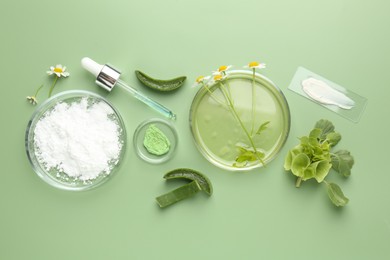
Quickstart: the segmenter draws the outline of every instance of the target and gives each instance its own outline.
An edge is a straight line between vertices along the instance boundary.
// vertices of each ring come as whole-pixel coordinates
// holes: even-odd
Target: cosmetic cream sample
[[[330,105],[334,105],[339,107],[343,109],[350,109],[354,107],[355,103],[354,101],[341,92],[333,88],[323,81],[311,77],[302,81],[302,88],[305,93],[310,97],[315,100],[323,104]]]

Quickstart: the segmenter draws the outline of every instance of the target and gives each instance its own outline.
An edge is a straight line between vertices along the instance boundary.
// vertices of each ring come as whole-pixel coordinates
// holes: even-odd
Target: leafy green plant
[[[315,125],[313,129],[308,136],[304,136],[300,138],[300,144],[299,144],[289,151],[285,159],[284,168],[286,171],[290,171],[293,175],[297,176],[296,187],[300,187],[302,181],[306,181],[314,178],[319,183],[325,183],[327,188],[328,195],[333,204],[337,206],[345,206],[349,200],[343,193],[341,189],[337,184],[325,181],[326,178],[332,168],[342,176],[345,177],[349,177],[354,163],[354,159],[348,150],[341,150],[334,152],[330,151],[341,141],[341,135],[335,131],[335,126],[329,121],[321,118]]]

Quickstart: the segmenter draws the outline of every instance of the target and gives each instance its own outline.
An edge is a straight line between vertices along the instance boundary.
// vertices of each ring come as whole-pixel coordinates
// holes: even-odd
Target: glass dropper
[[[176,115],[172,111],[133,88],[120,79],[121,72],[110,65],[106,64],[102,65],[89,58],[86,57],[81,60],[82,67],[91,73],[96,77],[96,84],[110,92],[113,87],[117,85],[131,94],[136,98],[163,115],[168,118],[174,120],[176,119]]]

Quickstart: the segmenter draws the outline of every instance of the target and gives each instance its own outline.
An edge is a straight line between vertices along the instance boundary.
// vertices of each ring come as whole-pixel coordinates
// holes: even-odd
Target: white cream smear
[[[349,109],[354,108],[355,102],[344,94],[331,87],[323,81],[311,77],[302,81],[302,88],[305,93],[311,98],[323,104],[332,105],[337,106],[343,109]]]

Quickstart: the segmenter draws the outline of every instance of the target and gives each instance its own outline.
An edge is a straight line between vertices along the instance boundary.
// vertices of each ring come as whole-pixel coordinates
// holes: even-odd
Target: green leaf
[[[291,149],[287,154],[284,162],[284,168],[286,171],[290,171],[291,169],[292,162],[294,155]]]
[[[333,124],[328,120],[324,119],[320,119],[315,125],[314,128],[318,128],[322,130],[322,133],[320,137],[321,140],[325,140],[327,135],[332,132],[334,132],[335,128]]]
[[[317,147],[317,146],[319,147],[320,146],[319,139],[316,137],[311,137],[310,135],[309,140],[309,145],[313,147]]]
[[[310,164],[310,159],[306,154],[302,153],[300,154],[299,154],[293,158],[291,168],[292,173],[297,176],[299,177],[303,177],[304,176],[304,172],[306,169]]]
[[[314,139],[320,138],[321,135],[323,130],[319,128],[315,128],[310,132],[309,137],[310,138],[316,138]]]
[[[330,132],[332,133],[327,134],[326,139],[332,147],[337,145],[338,143],[341,139],[341,135],[339,133],[335,132]]]
[[[327,160],[321,160],[323,161],[319,161],[312,164],[315,169],[314,176],[318,183],[321,183],[328,174],[332,166]]]
[[[314,168],[309,166],[309,167],[305,169],[303,173],[302,180],[306,181],[307,180],[312,179],[315,175],[315,170]]]
[[[290,150],[294,156],[295,156],[303,152],[304,149],[303,148],[301,145],[299,145],[295,146],[292,150]]]
[[[345,177],[349,177],[351,174],[351,170],[353,166],[354,162],[354,158],[351,155],[349,151],[345,150],[340,150],[333,154],[332,155],[331,159],[332,167],[333,169],[341,174]]]
[[[327,192],[329,197],[333,204],[337,206],[337,207],[341,206],[345,206],[349,201],[349,200],[343,193],[341,189],[337,184],[333,183],[326,183],[327,185]]]
[[[291,170],[292,160],[299,154],[303,153],[303,149],[301,145],[297,145],[287,153],[284,163],[284,169],[287,171]]]
[[[308,146],[309,144],[309,137],[305,136],[302,137],[298,139],[301,141],[301,145],[304,146]]]
[[[256,135],[258,135],[263,131],[266,129],[267,129],[268,125],[270,122],[271,121],[267,121],[262,124],[260,126],[256,132]]]
[[[239,155],[238,155],[235,160],[237,162],[232,165],[235,167],[242,167],[246,165],[248,161],[249,162],[254,162],[260,160],[263,164],[262,160],[265,156],[265,154],[263,152],[259,151],[254,151],[241,146],[238,146],[239,151],[240,151]]]

